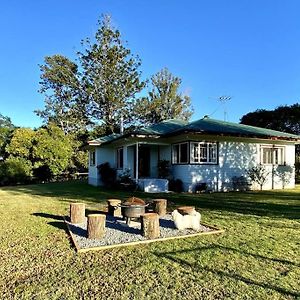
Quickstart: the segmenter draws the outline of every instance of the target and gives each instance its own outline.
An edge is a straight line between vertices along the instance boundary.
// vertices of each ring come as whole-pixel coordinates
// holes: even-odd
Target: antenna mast
[[[224,109],[224,121],[226,121],[227,117],[227,112],[226,103],[231,100],[231,98],[233,97],[224,95],[219,97],[218,96],[218,101],[223,105]]]

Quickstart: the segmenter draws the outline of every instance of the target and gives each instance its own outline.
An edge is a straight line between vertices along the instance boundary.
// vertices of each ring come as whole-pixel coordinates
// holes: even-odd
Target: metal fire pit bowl
[[[130,223],[131,218],[140,218],[141,215],[145,214],[145,208],[149,205],[147,204],[143,205],[139,204],[131,204],[125,205],[127,204],[121,204],[120,206],[121,208],[123,217],[125,217],[127,225],[131,224]]]

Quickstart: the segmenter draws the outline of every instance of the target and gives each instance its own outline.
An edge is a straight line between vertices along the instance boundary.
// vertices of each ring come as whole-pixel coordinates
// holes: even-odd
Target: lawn
[[[69,201],[85,201],[89,210],[102,209],[107,198],[127,198],[131,193],[104,190],[89,186],[83,182],[59,183],[0,188],[0,212],[1,216],[0,235],[0,299],[7,299],[295,299],[300,297],[300,189],[271,192],[223,193],[205,194],[170,194],[166,196],[172,206],[187,204],[195,205],[202,215],[202,221],[226,230],[224,234],[184,239],[82,254],[78,254],[74,251],[61,216],[68,214]],[[148,198],[152,195],[139,193],[140,198]]]

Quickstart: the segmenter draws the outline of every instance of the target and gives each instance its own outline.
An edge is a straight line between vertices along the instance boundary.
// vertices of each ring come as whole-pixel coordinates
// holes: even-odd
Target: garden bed
[[[102,250],[116,247],[133,245],[167,240],[173,239],[190,237],[194,236],[212,234],[221,233],[225,231],[202,223],[199,231],[188,229],[180,231],[174,225],[170,214],[160,218],[160,238],[150,240],[145,238],[141,233],[141,224],[138,222],[132,222],[132,226],[128,226],[123,219],[110,216],[106,216],[106,229],[105,236],[100,239],[88,239],[86,233],[87,223],[73,225],[66,218],[65,220],[73,242],[78,252],[85,252],[95,250]]]

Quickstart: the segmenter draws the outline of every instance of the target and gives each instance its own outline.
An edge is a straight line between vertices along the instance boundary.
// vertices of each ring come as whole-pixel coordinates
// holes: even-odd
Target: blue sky
[[[33,113],[34,109],[43,108],[43,97],[37,92],[40,72],[38,66],[46,55],[61,54],[74,59],[76,51],[80,50],[80,39],[93,36],[96,31],[98,17],[105,12],[111,14],[115,25],[121,31],[123,38],[134,53],[139,55],[142,61],[143,78],[147,78],[164,67],[168,67],[170,71],[183,79],[182,90],[190,94],[195,111],[193,120],[212,113],[213,118],[224,119],[223,109],[216,99],[223,94],[233,97],[227,105],[227,120],[238,122],[242,115],[259,108],[272,109],[279,105],[292,104],[299,101],[300,91],[300,1],[283,0],[279,1],[213,0],[209,1],[193,0],[178,1],[160,0],[91,0],[85,1],[81,0],[35,0],[19,1],[0,1],[0,113],[10,117],[15,125],[36,127],[41,125],[41,120]]]

